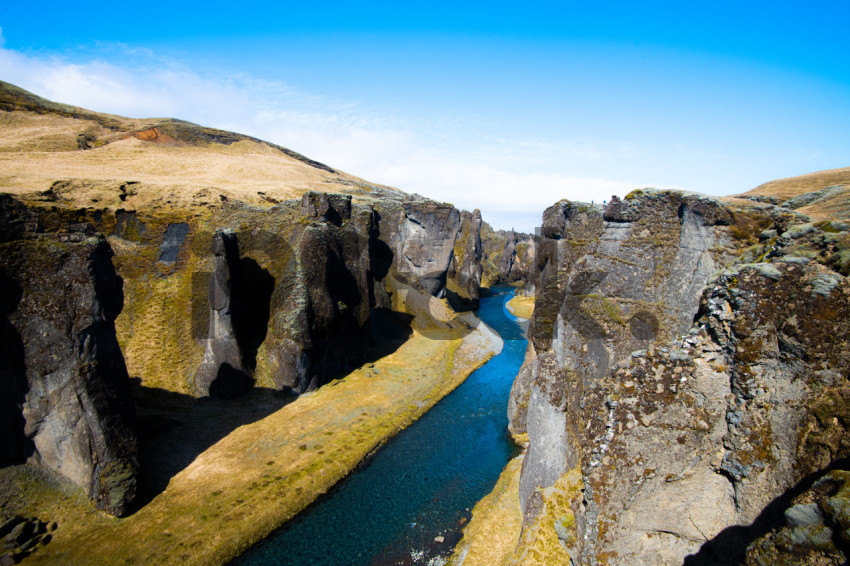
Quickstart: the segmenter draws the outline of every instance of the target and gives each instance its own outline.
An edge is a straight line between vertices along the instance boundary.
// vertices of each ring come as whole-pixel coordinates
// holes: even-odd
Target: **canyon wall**
[[[349,195],[309,192],[299,201],[284,201],[270,208],[257,208],[235,200],[184,209],[166,206],[136,210],[51,207],[39,202],[38,211],[49,230],[59,230],[74,222],[87,222],[108,236],[115,252],[116,269],[125,281],[126,306],[115,324],[131,376],[140,378],[143,385],[193,395],[234,396],[254,385],[300,393],[320,386],[363,362],[375,340],[376,311],[382,329],[390,328],[391,339],[401,339],[413,324],[428,326],[427,311],[414,321],[398,291],[446,300],[456,309],[476,308],[481,278],[480,212],[461,212],[449,205],[393,194],[377,199],[354,199]]]
[[[303,197],[260,209],[235,200],[184,209],[169,206],[117,209],[67,206],[52,189],[23,203],[3,195],[0,222],[5,257],[1,260],[3,352],[0,465],[37,462],[68,477],[90,495],[97,507],[116,515],[124,514],[133,499],[139,470],[131,381],[139,392],[160,391],[189,396],[237,397],[258,386],[299,394],[315,389],[402,342],[413,330],[467,328],[457,320],[441,320],[430,310],[442,300],[441,312],[477,308],[482,269],[481,213],[460,211],[449,205],[393,194],[380,199],[357,200],[348,195],[308,192]],[[145,191],[144,185],[115,184],[118,196]]]
[[[494,284],[503,283],[523,284],[518,292],[532,296],[536,294],[536,283],[538,276],[536,258],[536,251],[539,237],[514,231],[494,230],[485,221],[481,228],[481,239],[483,252],[482,271],[482,287],[488,288]]]
[[[0,416],[3,422],[0,456],[3,465],[30,461],[56,470],[84,489],[96,507],[114,515],[124,515],[135,495],[138,470],[137,442],[130,383],[113,324],[123,305],[122,281],[113,268],[111,247],[86,224],[75,224],[65,233],[41,234],[37,214],[10,198],[0,194],[0,295],[2,299],[2,371],[0,387],[4,388]]]
[[[848,285],[844,276],[827,267],[850,241],[847,224],[794,224],[804,219],[768,209],[736,210],[709,198],[672,192],[638,191],[603,207],[563,201],[546,210],[537,252],[540,280],[526,361],[514,384],[509,409],[511,431],[529,442],[518,489],[525,523],[513,561],[525,564],[699,564],[764,563],[765,557],[810,555],[830,560],[840,553],[844,538],[834,534],[836,511],[824,503],[804,529],[788,533],[787,516],[811,511],[799,497],[844,459],[850,442],[845,424],[850,418],[844,399],[847,386]],[[830,477],[833,492],[844,482]]]

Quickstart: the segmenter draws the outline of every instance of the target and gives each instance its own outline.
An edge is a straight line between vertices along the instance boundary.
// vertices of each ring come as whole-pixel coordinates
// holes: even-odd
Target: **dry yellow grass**
[[[513,554],[521,533],[523,516],[519,503],[519,481],[523,456],[518,456],[508,463],[491,492],[475,505],[472,512],[472,519],[463,531],[463,536],[449,561],[450,566],[499,566],[506,563]]]
[[[846,185],[845,189],[833,195],[796,210],[811,217],[812,221],[845,220],[850,219],[850,168],[841,168],[811,173],[799,176],[771,181],[763,184],[745,193],[725,198],[728,202],[746,207],[757,206],[751,201],[738,197],[745,196],[772,196],[784,201],[799,195],[820,190],[831,186]]]
[[[0,191],[20,195],[46,191],[57,180],[82,179],[96,186],[98,182],[112,184],[134,181],[139,183],[138,192],[128,202],[120,201],[116,190],[113,194],[86,193],[62,195],[80,206],[91,206],[95,201],[99,207],[137,209],[165,204],[182,207],[198,204],[203,205],[220,202],[221,197],[237,199],[253,205],[269,207],[277,201],[299,197],[306,191],[349,193],[369,199],[368,185],[358,178],[339,171],[332,172],[310,165],[260,141],[245,138],[230,144],[212,143],[197,144],[157,143],[136,138],[129,132],[110,134],[93,121],[54,114],[42,114],[22,111],[0,112]],[[94,131],[102,144],[86,151],[77,150],[76,143],[77,132]],[[157,120],[136,120],[115,117],[129,130],[148,127]]]
[[[79,490],[37,479],[27,467],[0,469],[0,481],[12,487],[13,501],[2,502],[12,512],[49,518],[60,523],[50,543],[27,559],[27,564],[220,564],[229,561],[298,513],[351,471],[376,448],[430,408],[498,350],[499,338],[484,326],[454,340],[434,340],[417,333],[396,352],[290,404],[259,421],[240,427],[198,456],[189,466],[172,478],[165,491],[132,516],[118,520],[93,510]]]
[[[571,505],[581,494],[583,487],[582,478],[579,468],[574,468],[559,478],[553,486],[540,490],[543,500],[543,507],[534,520],[523,529],[514,553],[508,563],[513,564],[522,564],[526,566],[547,566],[553,564],[570,564],[571,559],[565,545],[569,548],[574,547],[577,541],[577,530],[575,518]],[[560,539],[559,529],[566,537],[566,542]]]
[[[507,308],[514,316],[525,319],[530,319],[534,310],[535,298],[521,295],[515,295],[506,305]]]
[[[850,184],[850,167],[823,171],[767,182],[745,193],[747,195],[754,195],[775,196],[781,200],[785,200],[804,193],[816,191],[834,185]]]

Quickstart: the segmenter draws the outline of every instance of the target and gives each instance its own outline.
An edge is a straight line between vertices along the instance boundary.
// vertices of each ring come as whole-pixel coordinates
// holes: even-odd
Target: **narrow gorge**
[[[0,365],[0,560],[4,564],[221,564],[318,563],[337,564],[844,564],[850,548],[848,506],[850,258],[850,169],[769,183],[734,198],[644,188],[599,205],[562,200],[543,211],[538,234],[493,230],[479,213],[377,185],[262,140],[171,119],[130,119],[57,104],[0,81],[0,290],[2,350]]]

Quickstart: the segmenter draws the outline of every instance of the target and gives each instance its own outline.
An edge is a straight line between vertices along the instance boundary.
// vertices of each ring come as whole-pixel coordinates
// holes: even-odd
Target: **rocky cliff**
[[[58,471],[85,489],[99,508],[122,515],[133,498],[138,465],[128,367],[143,391],[159,389],[196,396],[237,397],[256,385],[297,393],[313,390],[383,352],[380,341],[400,342],[411,329],[466,327],[464,322],[438,321],[431,300],[444,301],[449,296],[465,309],[476,303],[480,278],[480,215],[430,201],[400,198],[354,202],[351,195],[308,192],[299,201],[288,200],[266,209],[225,201],[213,208],[196,207],[191,212],[167,207],[137,210],[71,206],[44,195],[31,196],[25,204],[4,196],[2,224],[5,254],[2,262],[4,359],[2,465],[30,460]]]
[[[0,81],[0,107],[10,127],[0,155],[10,183],[7,189],[39,209],[44,223],[50,230],[64,230],[71,223],[87,222],[106,235],[116,253],[115,265],[125,282],[126,306],[115,325],[131,376],[139,377],[144,385],[193,395],[213,393],[229,396],[254,384],[298,392],[315,388],[362,361],[373,342],[373,311],[405,315],[381,317],[380,325],[403,335],[412,315],[399,296],[408,293],[448,300],[455,309],[476,308],[480,286],[482,256],[480,212],[462,212],[450,206],[368,183],[288,150],[250,137],[175,120],[134,120],[54,103]],[[57,160],[64,162],[68,178],[54,179]],[[228,234],[213,250],[215,233]],[[160,172],[156,177],[144,173],[153,167]],[[221,371],[231,379],[217,380]]]
[[[108,236],[116,255],[114,264],[125,283],[126,306],[115,324],[131,375],[140,377],[144,385],[196,395],[234,396],[255,384],[300,393],[321,385],[362,363],[377,340],[387,336],[373,336],[375,311],[380,311],[379,325],[393,328],[391,339],[399,339],[413,319],[398,291],[449,300],[457,308],[475,307],[480,279],[479,213],[461,212],[449,205],[389,195],[381,199],[353,199],[351,195],[309,192],[298,200],[286,200],[270,208],[259,208],[237,201],[224,201],[214,206],[197,206],[188,210],[170,207],[133,209],[78,208],[36,198],[31,204],[49,230],[62,230],[72,223],[87,222]],[[415,325],[429,326],[427,308]]]
[[[123,308],[122,281],[113,268],[112,251],[106,241],[85,225],[74,225],[64,234],[41,234],[37,214],[7,196],[0,196],[0,290],[3,311],[2,372],[0,383],[4,391],[0,415],[3,422],[0,458],[4,465],[29,460],[59,472],[84,489],[97,507],[114,515],[124,514],[135,496],[138,468],[137,445],[129,378],[116,337],[114,321]]]
[[[770,563],[773,556],[839,556],[845,539],[830,534],[836,512],[825,503],[802,531],[791,504],[806,505],[801,494],[846,458],[846,421],[848,285],[843,275],[832,271],[848,238],[845,224],[799,225],[766,209],[744,211],[704,197],[667,192],[637,192],[601,207],[563,201],[546,211],[538,254],[541,277],[526,362],[514,383],[509,411],[512,432],[529,436],[519,489],[525,527],[513,560],[522,563],[622,564],[695,564]]]
[[[481,237],[484,260],[482,266],[482,286],[486,288],[498,283],[523,283],[522,292],[529,295],[535,295],[537,278],[536,251],[539,238],[528,234],[519,233],[514,231],[494,230],[485,221],[481,229]]]
[[[18,201],[4,196],[0,227],[7,252],[0,275],[2,290],[3,379],[0,415],[5,433],[0,440],[0,465],[35,460],[67,476],[90,493],[99,508],[121,515],[134,496],[138,463],[128,373],[137,381],[137,393],[165,392],[183,396],[237,397],[256,386],[294,393],[310,391],[395,348],[415,329],[468,327],[466,322],[453,321],[451,306],[463,311],[477,306],[481,275],[480,215],[358,180],[289,151],[241,136],[176,121],[140,122],[53,104],[2,82],[0,96],[13,128],[21,125],[22,136],[31,136],[30,122],[50,123],[64,136],[70,128],[86,129],[86,157],[97,160],[105,145],[120,153],[126,145],[151,144],[179,160],[184,147],[206,148],[205,156],[228,161],[235,150],[241,159],[279,160],[285,171],[297,168],[301,175],[293,187],[260,190],[200,188],[173,171],[169,188],[147,178],[141,181],[89,178],[41,180],[22,175],[26,186],[13,188]],[[46,156],[84,149],[73,144],[75,133],[56,147],[28,137],[6,151],[6,156],[38,149]],[[304,190],[303,179],[321,191]]]

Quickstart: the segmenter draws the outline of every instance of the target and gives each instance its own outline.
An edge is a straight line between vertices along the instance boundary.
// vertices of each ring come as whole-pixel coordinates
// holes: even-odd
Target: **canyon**
[[[527,350],[507,401],[509,433],[522,451],[479,505],[449,561],[456,564],[842,564],[848,552],[846,496],[850,290],[850,168],[767,183],[741,196],[719,197],[644,188],[601,205],[562,200],[544,211],[538,235],[493,230],[479,214],[366,181],[262,140],[171,119],[131,120],[47,101],[7,83],[0,83],[0,303],[3,307],[0,415],[0,536],[7,538],[9,563],[228,563],[312,504],[501,350],[503,340],[474,314],[491,288],[510,283],[517,291],[508,308],[529,321]],[[38,535],[20,538],[21,524]]]

